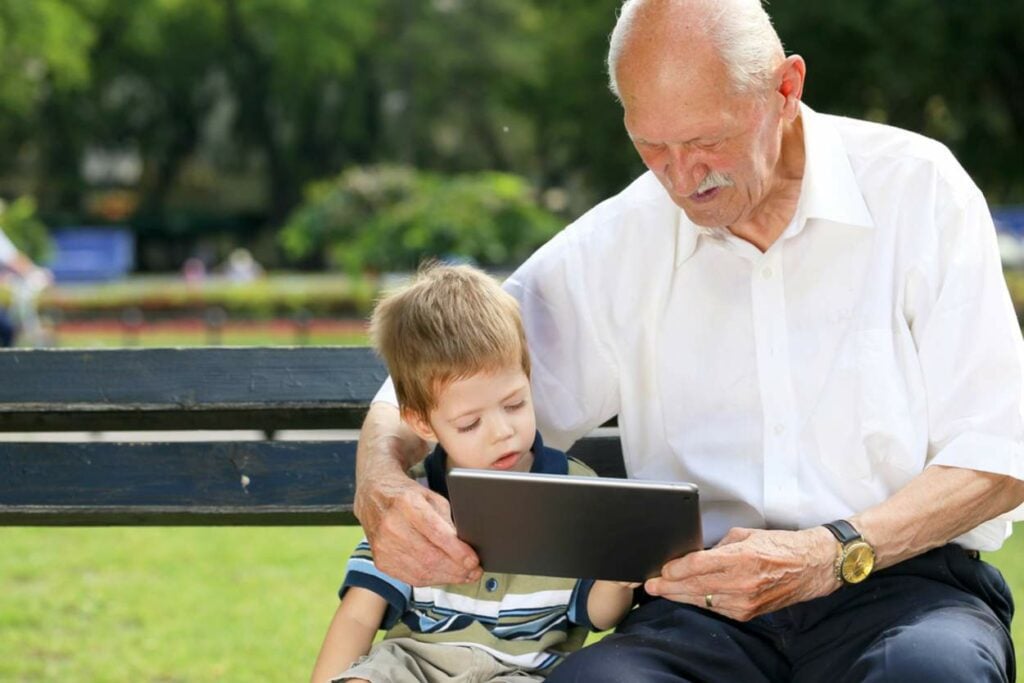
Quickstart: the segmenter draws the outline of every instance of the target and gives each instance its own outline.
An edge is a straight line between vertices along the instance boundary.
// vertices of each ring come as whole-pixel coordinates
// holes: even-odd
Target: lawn
[[[62,529],[0,528],[0,588],[0,681],[118,682],[298,681],[307,679],[325,628],[336,605],[335,594],[347,556],[361,532],[356,528],[152,528]],[[1014,536],[1002,551],[987,558],[1002,568],[1017,595],[1024,595],[1024,535]],[[1024,626],[1017,622],[1014,629],[1015,642],[1024,642]]]

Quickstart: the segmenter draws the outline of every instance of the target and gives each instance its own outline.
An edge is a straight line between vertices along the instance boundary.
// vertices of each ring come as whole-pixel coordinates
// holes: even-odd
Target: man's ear
[[[783,97],[783,117],[793,121],[799,112],[799,103],[801,99],[806,76],[806,65],[802,57],[794,54],[786,58],[779,68],[779,83],[777,93]]]
[[[406,408],[401,408],[401,416],[404,422],[423,440],[433,442],[437,442],[438,440],[436,435],[428,421],[416,411]]]

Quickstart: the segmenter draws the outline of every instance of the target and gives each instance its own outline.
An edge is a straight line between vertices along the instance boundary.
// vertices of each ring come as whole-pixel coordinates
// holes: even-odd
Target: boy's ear
[[[401,416],[403,420],[418,436],[426,441],[435,442],[438,440],[435,433],[427,420],[417,412],[406,408],[401,408]]]

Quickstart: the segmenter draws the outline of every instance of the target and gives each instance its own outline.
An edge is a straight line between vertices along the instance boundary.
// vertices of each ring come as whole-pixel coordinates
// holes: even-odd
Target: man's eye
[[[462,426],[457,427],[457,431],[460,433],[466,433],[472,431],[479,425],[480,421],[479,418],[468,425]]]
[[[509,405],[505,406],[507,411],[513,411],[518,410],[522,408],[526,405],[526,400],[524,399],[514,404]]]

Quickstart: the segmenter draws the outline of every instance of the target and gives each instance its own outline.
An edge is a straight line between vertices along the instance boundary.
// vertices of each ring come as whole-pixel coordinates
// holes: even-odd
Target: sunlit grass
[[[0,680],[15,682],[57,681],[116,682],[299,681],[307,678],[327,624],[336,606],[335,592],[343,576],[345,560],[362,532],[353,528],[226,528],[0,529],[0,588]],[[1002,569],[1016,594],[1024,596],[1024,537],[1017,535],[1000,552],[986,557]],[[1014,642],[1024,642],[1024,625],[1014,624]]]
[[[348,556],[362,532],[357,528],[157,528],[54,529],[0,528],[0,586],[4,586],[0,609],[0,681],[299,681],[308,677],[324,631],[337,603],[335,595]]]

